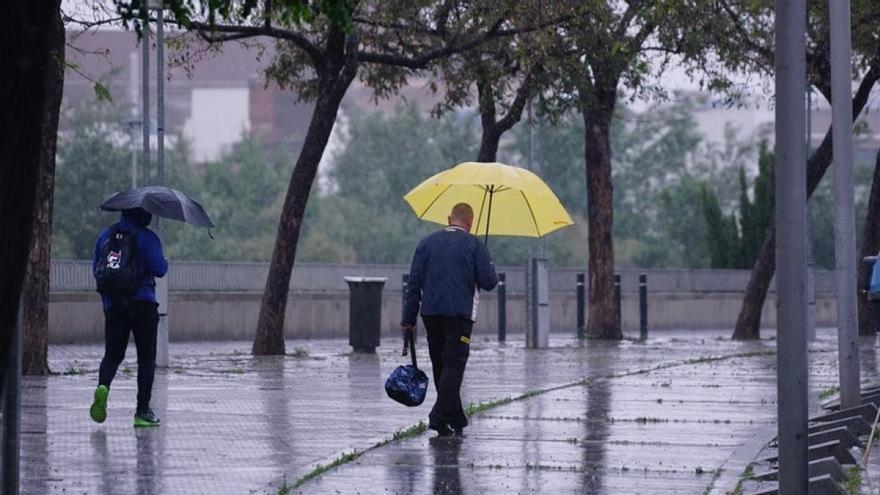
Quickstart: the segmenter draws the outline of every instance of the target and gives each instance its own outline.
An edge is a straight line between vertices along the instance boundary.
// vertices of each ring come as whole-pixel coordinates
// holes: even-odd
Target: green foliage
[[[209,26],[213,27],[223,21],[241,21],[253,15],[265,15],[265,9],[260,8],[256,0],[213,0],[206,2],[191,0],[163,0],[163,6],[171,13],[174,18],[184,26],[188,26],[194,21],[205,18]],[[314,22],[322,17],[339,26],[345,28],[351,25],[350,9],[346,0],[290,0],[282,2],[267,3],[272,6],[272,15],[288,25],[295,25]],[[140,33],[142,15],[141,10],[147,0],[112,0],[124,26],[133,25]]]
[[[281,202],[292,162],[287,156],[270,157],[266,155],[260,142],[245,138],[218,161],[197,166],[189,162],[186,144],[178,138],[176,148],[166,150],[166,184],[189,193],[204,205],[217,226],[213,241],[204,230],[178,222],[166,221],[165,251],[169,258],[181,260],[269,260]],[[131,144],[118,123],[121,110],[97,101],[69,111],[69,129],[59,136],[53,219],[53,258],[91,259],[95,240],[102,228],[117,221],[118,215],[97,210],[100,202],[114,192],[131,188]],[[139,160],[140,150],[139,143],[134,143]]]
[[[192,260],[204,259],[238,261],[264,261],[270,259],[281,205],[293,162],[288,155],[270,156],[258,140],[246,137],[216,162],[207,162],[197,168],[189,165],[192,174],[187,183],[179,185],[199,200],[209,213],[217,226],[213,233],[214,239],[209,238],[205,231],[179,222],[168,222],[166,249],[171,259]]]
[[[703,142],[692,116],[695,102],[684,100],[673,104],[657,105],[639,114],[622,107],[618,109],[611,130],[614,196],[613,201],[614,214],[615,258],[622,266],[659,267],[702,267],[710,265],[705,232],[707,227],[701,208],[701,181],[719,182],[723,206],[733,196],[728,186],[728,164],[738,164],[751,149],[733,132],[728,132],[726,145],[722,147],[710,146]],[[567,114],[535,140],[543,143],[542,176],[577,221],[586,217],[583,120],[579,115]],[[564,248],[553,251],[551,260],[557,264],[582,265],[586,263],[586,232],[577,225],[548,238],[548,248],[554,244]],[[527,126],[520,126],[513,131],[514,140],[510,147],[510,158],[522,164],[528,155],[529,138]]]
[[[739,238],[736,228],[736,218],[732,215],[728,217],[723,214],[718,199],[708,187],[704,185],[701,191],[701,198],[705,221],[707,226],[706,233],[710,259],[710,267],[715,268],[735,268],[738,262]]]
[[[619,263],[625,266],[666,267],[749,266],[772,214],[772,153],[762,144],[758,161],[758,174],[750,190],[742,159],[749,147],[732,132],[725,147],[706,146],[697,134],[686,103],[656,107],[642,114],[619,110],[612,136],[615,149],[615,241]],[[330,157],[331,167],[321,181],[327,187],[313,191],[304,222],[297,259],[308,262],[409,263],[417,240],[440,226],[419,221],[401,197],[423,179],[443,169],[474,158],[478,150],[477,122],[473,113],[459,111],[435,120],[411,107],[401,107],[392,115],[355,114],[344,128],[343,145]],[[165,250],[172,260],[267,261],[271,256],[279,213],[293,162],[292,154],[268,152],[260,142],[246,137],[215,162],[191,164],[184,141],[169,139],[177,145],[166,152],[166,183],[191,194],[205,206],[217,225],[211,240],[206,231],[177,222],[166,222]],[[101,100],[66,112],[67,129],[59,138],[53,235],[53,258],[91,258],[97,231],[116,220],[116,215],[99,211],[96,206],[111,193],[130,187],[131,143],[120,122],[123,110]],[[535,146],[543,145],[543,176],[577,223],[550,236],[545,241],[546,254],[557,267],[586,265],[586,209],[583,163],[583,119],[566,114],[556,126],[534,126]],[[833,267],[833,207],[830,179],[825,178],[809,204],[811,258],[820,269]],[[493,236],[489,245],[497,264],[522,264],[534,240]],[[498,155],[502,161],[521,166],[527,164],[529,135],[525,124],[515,127]],[[856,168],[858,221],[863,222],[871,169],[863,163]]]
[[[415,245],[419,238],[436,229],[438,225],[419,221],[402,197],[424,179],[461,161],[472,159],[477,145],[473,121],[467,114],[448,116],[441,120],[426,118],[413,107],[402,107],[390,118],[377,113],[353,116],[346,146],[333,157],[333,167],[328,174],[332,187],[309,204],[299,259],[306,261],[326,261],[372,263],[408,263]]]
[[[863,469],[859,466],[852,466],[847,469],[844,485],[845,492],[849,495],[855,495],[861,492],[862,478],[862,473]]]
[[[762,141],[759,148],[758,173],[753,190],[754,199],[750,198],[746,175],[744,167],[739,168],[739,217],[733,214],[725,215],[722,211],[720,203],[714,192],[707,186],[703,187],[701,202],[707,227],[706,240],[709,246],[711,268],[730,268],[747,269],[753,265],[765,237],[767,230],[773,221],[774,203],[774,155],[769,149],[766,141]]]
[[[130,187],[131,154],[127,148],[116,143],[116,133],[112,123],[116,118],[112,108],[102,105],[91,105],[75,109],[72,113],[68,130],[59,136],[55,181],[53,215],[53,236],[52,257],[60,258],[92,259],[96,237],[101,228],[114,221],[117,217],[97,209],[101,201],[112,193]]]

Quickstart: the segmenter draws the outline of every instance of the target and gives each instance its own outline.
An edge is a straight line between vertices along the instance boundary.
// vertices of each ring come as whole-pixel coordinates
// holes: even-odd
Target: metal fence
[[[245,262],[171,262],[169,270],[169,291],[226,292],[259,292],[264,289],[269,267],[269,263]],[[623,292],[637,292],[638,274],[647,273],[649,291],[694,293],[705,292],[743,292],[747,284],[750,272],[746,270],[674,269],[620,269]],[[373,265],[300,263],[295,266],[290,285],[292,291],[318,291],[335,292],[348,290],[343,277],[352,276],[386,277],[386,290],[401,290],[401,277],[410,268],[405,265]],[[95,286],[91,271],[91,262],[82,260],[52,260],[49,286],[51,292],[71,292],[94,291]],[[576,274],[586,272],[586,268],[556,268],[550,270],[550,291],[563,292],[575,290]],[[524,292],[525,280],[523,267],[498,267],[507,274],[507,287],[509,292]],[[816,270],[816,292],[834,293],[833,272]],[[776,288],[772,282],[771,293]]]

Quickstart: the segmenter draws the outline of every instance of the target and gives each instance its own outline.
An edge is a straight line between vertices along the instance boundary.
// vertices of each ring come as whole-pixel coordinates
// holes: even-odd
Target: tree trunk
[[[521,120],[523,111],[534,89],[534,73],[537,69],[533,67],[526,74],[517,91],[509,109],[504,117],[497,119],[496,103],[492,83],[484,79],[479,79],[476,84],[478,92],[478,109],[480,114],[482,131],[480,148],[478,154],[477,162],[497,162],[497,154],[501,137],[517,123]]]
[[[877,255],[880,250],[880,150],[875,161],[875,168],[870,192],[866,218],[863,231],[861,253],[858,265],[858,289],[859,335],[874,335],[874,318],[869,300],[863,295],[863,291],[867,284],[871,274],[866,271],[864,264],[860,262],[864,257]]]
[[[480,148],[478,153],[477,162],[495,162],[497,159],[497,153],[501,136],[504,131],[499,129],[496,117],[496,105],[492,86],[491,82],[481,78],[476,83],[478,94],[478,108],[481,120],[481,141]]]
[[[46,75],[52,66],[52,36],[60,11],[60,0],[13,0],[0,6],[0,60],[4,61],[4,67],[0,74],[0,180],[0,275],[0,398],[2,398],[10,354],[10,343],[15,327],[27,264],[40,163],[44,142],[46,98],[46,84],[35,83],[47,80]]]
[[[760,252],[754,264],[732,338],[737,339],[760,339],[760,316],[775,268],[775,227],[771,225]],[[830,125],[823,140],[807,162],[807,199],[812,195],[831,163],[832,159],[832,130]],[[853,100],[853,119],[857,118],[866,104],[871,90],[878,79],[878,75],[872,68],[865,76]]]
[[[63,90],[65,35],[64,26],[59,14],[53,30],[50,34],[50,41],[54,55],[46,75],[45,119],[43,129],[43,143],[40,156],[37,202],[33,222],[31,244],[24,290],[22,373],[28,375],[45,375],[49,373],[48,360],[48,309],[53,197],[58,122]]]
[[[772,277],[775,271],[775,225],[770,225],[758,255],[746,289],[741,309],[737,319],[735,329],[732,338],[739,340],[760,339],[760,327],[763,307]]]
[[[611,166],[610,130],[616,99],[616,90],[602,92],[598,97],[582,96],[582,112],[585,125],[585,151],[588,217],[589,270],[589,300],[588,337],[595,339],[622,340],[621,325],[617,318],[613,292],[614,259],[613,244],[613,192]]]
[[[285,351],[283,329],[290,282],[304,214],[320,161],[332,131],[341,101],[357,71],[357,53],[348,52],[344,57],[340,55],[334,68],[327,69],[330,74],[319,78],[319,92],[304,143],[289,183],[277,231],[276,238],[252,349],[253,355],[283,355]],[[349,46],[352,51],[357,49],[350,41]]]
[[[500,142],[501,134],[496,131],[494,125],[488,128],[483,125],[482,132],[481,143],[477,159],[478,162],[493,162],[497,161],[497,153]]]

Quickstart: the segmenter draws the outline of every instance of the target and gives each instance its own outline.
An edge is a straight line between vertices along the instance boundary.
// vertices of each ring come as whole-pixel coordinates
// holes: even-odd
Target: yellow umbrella
[[[468,203],[473,208],[475,219],[474,234],[541,237],[574,223],[552,190],[535,174],[527,170],[495,162],[491,163],[464,162],[448,170],[439,173],[424,181],[404,196],[419,218],[446,225],[448,216],[454,205],[461,202]]]

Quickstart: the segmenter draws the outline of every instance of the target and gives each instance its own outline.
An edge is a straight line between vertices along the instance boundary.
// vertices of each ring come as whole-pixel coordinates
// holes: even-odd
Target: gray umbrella
[[[107,211],[118,211],[136,208],[141,208],[156,216],[185,222],[193,225],[210,228],[215,228],[214,224],[200,204],[181,191],[162,186],[148,186],[115,193],[100,205],[100,209]]]

